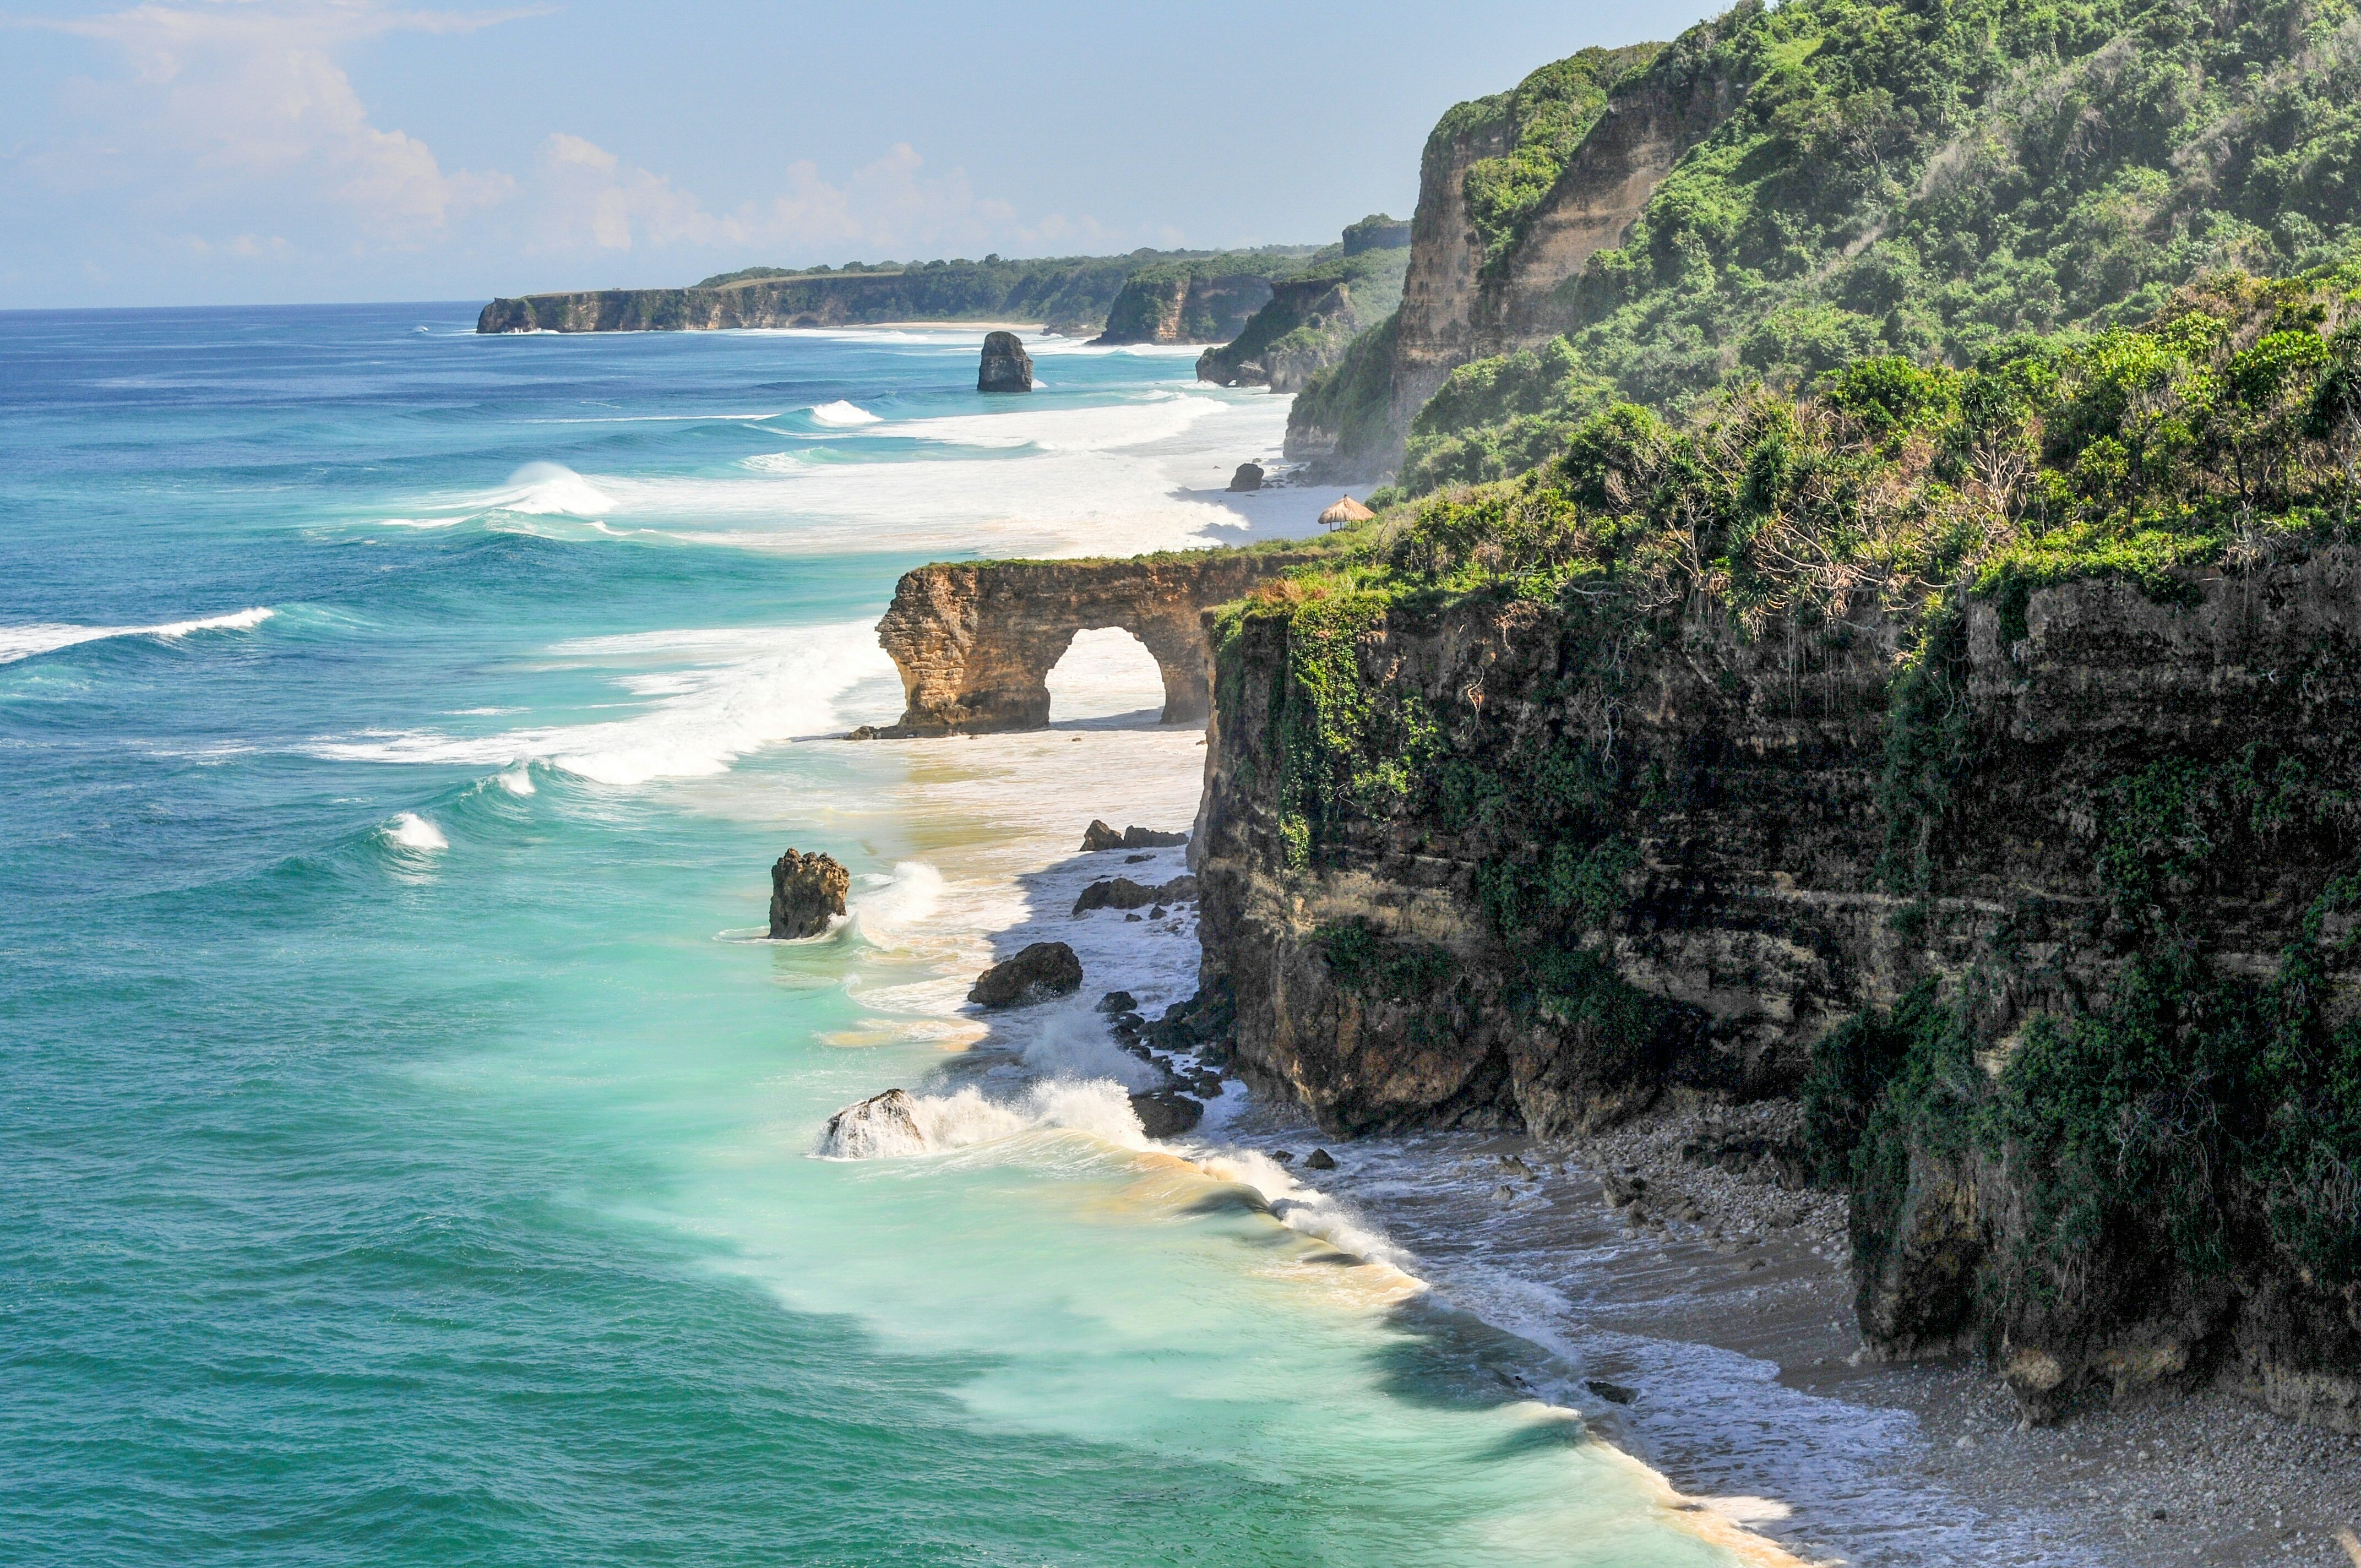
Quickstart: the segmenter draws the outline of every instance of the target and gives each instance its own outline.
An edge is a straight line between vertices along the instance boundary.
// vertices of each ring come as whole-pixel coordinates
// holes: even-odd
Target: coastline
[[[1388,1244],[1438,1300],[1547,1350],[1567,1370],[1564,1384],[1532,1393],[1576,1410],[1597,1436],[1660,1479],[1673,1513],[1711,1514],[1711,1539],[1756,1560],[2142,1565],[2158,1563],[2346,1564],[2334,1532],[2361,1519],[2361,1442],[2293,1425],[2221,1393],[2079,1415],[2053,1429],[2022,1429],[1995,1377],[1966,1359],[1887,1365],[1861,1356],[1845,1268],[1843,1200],[1687,1161],[1680,1151],[1701,1130],[1776,1134],[1783,1107],[1662,1108],[1610,1135],[1543,1142],[1517,1134],[1431,1133],[1336,1141],[1230,1080],[1197,1133],[1150,1145],[1225,1170],[1241,1154]],[[1150,1019],[1194,993],[1195,911],[1129,922],[1112,910],[1078,921],[1067,912],[1079,887],[1099,875],[1178,873],[1183,851],[1165,850],[1140,868],[1075,851],[1085,819],[1043,782],[1077,770],[1104,780],[1104,816],[1142,801],[1143,827],[1185,828],[1197,795],[1195,738],[1130,717],[974,740],[911,741],[912,784],[935,812],[997,819],[992,852],[943,856],[944,870],[1003,917],[967,935],[933,982],[873,1000],[937,1014],[916,1027],[946,1052],[935,1079],[995,1092],[1097,1059],[1064,1042],[1046,1057],[1036,1045],[1058,1008],[974,1019],[957,1002],[974,970],[1035,939],[1071,941],[1085,961],[1082,1003],[1128,989]],[[1635,1178],[1648,1190],[1641,1205],[1618,1212],[1602,1182]],[[1304,1157],[1323,1147],[1335,1168],[1307,1172]]]

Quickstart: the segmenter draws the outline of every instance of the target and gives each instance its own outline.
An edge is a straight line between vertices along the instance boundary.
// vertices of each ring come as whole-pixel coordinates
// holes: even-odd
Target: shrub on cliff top
[[[1913,621],[1960,583],[2001,605],[2004,637],[2020,640],[2031,590],[2073,576],[2122,575],[2159,598],[2186,595],[2176,571],[2217,562],[2252,560],[2361,524],[2361,261],[2288,280],[2212,273],[2174,296],[2150,322],[2076,339],[2015,338],[1960,370],[1884,355],[1828,369],[1799,393],[1752,385],[1705,400],[1676,423],[1638,404],[1603,400],[1562,426],[1494,426],[1503,441],[1539,432],[1552,455],[1513,479],[1446,487],[1414,502],[1395,502],[1354,544],[1357,587],[1613,597],[1642,617],[1709,605],[1753,632],[1777,620],[1822,620],[1865,594]],[[1540,354],[1461,371],[1438,400],[1479,399],[1508,379],[1579,374],[1564,355]],[[1465,443],[1437,456],[1490,472],[1509,460]]]

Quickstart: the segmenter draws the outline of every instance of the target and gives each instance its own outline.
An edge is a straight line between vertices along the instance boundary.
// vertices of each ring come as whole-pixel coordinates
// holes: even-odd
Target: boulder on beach
[[[1129,1101],[1148,1136],[1159,1139],[1179,1135],[1194,1129],[1202,1122],[1204,1107],[1201,1102],[1174,1091],[1160,1091],[1153,1092],[1130,1094]]]
[[[831,919],[846,915],[850,876],[848,870],[827,854],[804,854],[791,847],[772,867],[772,895],[769,907],[769,934],[773,938],[799,939],[826,934]]]
[[[829,1118],[819,1141],[818,1152],[825,1156],[848,1158],[868,1158],[914,1155],[926,1152],[929,1142],[916,1118],[916,1104],[906,1091],[896,1087],[840,1110]]]
[[[1238,466],[1225,489],[1232,493],[1250,493],[1261,489],[1265,477],[1265,469],[1250,460]]]
[[[977,389],[988,393],[1019,393],[1033,390],[1033,362],[1016,334],[1003,330],[988,334],[983,345]]]
[[[998,1009],[1027,1005],[1076,992],[1083,978],[1082,965],[1071,947],[1061,941],[1031,944],[1012,958],[983,970],[971,990],[968,1000],[986,1008]]]

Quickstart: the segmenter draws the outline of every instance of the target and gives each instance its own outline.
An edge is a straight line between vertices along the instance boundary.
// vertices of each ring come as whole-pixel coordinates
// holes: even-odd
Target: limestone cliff
[[[1094,342],[1105,345],[1216,343],[1234,339],[1271,299],[1274,283],[1297,272],[1311,254],[1309,247],[1272,247],[1145,266],[1134,271],[1108,309],[1105,330]]]
[[[1158,661],[1165,689],[1163,722],[1202,721],[1209,708],[1210,656],[1202,624],[1203,611],[1305,560],[1302,555],[1270,551],[1175,552],[1128,559],[933,565],[905,574],[879,629],[879,640],[902,674],[907,707],[900,722],[878,734],[903,736],[1040,728],[1049,722],[1051,701],[1045,679],[1081,630],[1117,627],[1134,633]]]
[[[1197,378],[1226,386],[1266,386],[1275,392],[1298,392],[1317,373],[1336,362],[1355,337],[1391,313],[1398,306],[1409,258],[1408,226],[1378,214],[1347,229],[1345,243],[1323,253],[1301,271],[1273,282],[1270,299],[1247,322],[1234,339],[1199,356]]]
[[[1565,291],[1595,253],[1619,245],[1672,166],[1736,107],[1744,88],[1712,61],[1717,23],[1706,23],[1669,47],[1647,45],[1619,51],[1590,50],[1536,73],[1515,93],[1456,106],[1439,123],[1423,149],[1409,269],[1383,364],[1310,387],[1290,413],[1287,454],[1338,475],[1379,472],[1399,461],[1410,422],[1453,369],[1474,359],[1538,344],[1566,329],[1572,314]],[[1562,149],[1550,148],[1546,132],[1563,124]]]
[[[1337,1133],[1440,1124],[1520,1125],[1539,1133],[1612,1123],[1668,1095],[1735,1099],[1810,1092],[1822,1123],[1861,1078],[1918,1072],[1852,1133],[1865,1150],[1853,1213],[1863,1332],[1892,1355],[1982,1344],[2037,1418],[2085,1391],[2214,1380],[2306,1420],[2361,1431],[2361,1188],[2325,1142],[2299,1139],[2275,1074],[2346,1049],[2361,999],[2351,782],[2361,775],[2361,557],[2343,546],[2242,572],[2185,572],[2161,585],[2084,578],[1965,602],[1908,679],[1895,679],[1897,629],[1871,603],[1750,638],[1702,613],[1642,630],[1581,603],[1264,600],[1218,621],[1216,709],[1193,859],[1202,882],[1205,987],[1235,1002],[1238,1067]],[[2021,1054],[2052,1081],[2030,1085],[2009,1064]]]

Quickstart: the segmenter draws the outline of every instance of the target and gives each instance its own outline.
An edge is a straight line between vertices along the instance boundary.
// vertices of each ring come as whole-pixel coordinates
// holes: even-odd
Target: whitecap
[[[440,829],[430,820],[414,812],[401,812],[379,830],[388,842],[401,849],[415,852],[434,852],[448,849],[448,840]]]
[[[176,641],[200,631],[254,630],[277,613],[273,609],[258,607],[224,615],[146,626],[88,626],[61,623],[37,623],[0,628],[0,664],[84,642],[130,636],[149,636]]]
[[[536,789],[528,766],[522,762],[495,775],[495,783],[510,795],[522,797],[535,795]]]
[[[882,422],[882,417],[846,400],[838,400],[814,406],[808,411],[813,420],[823,425],[840,428],[853,427]]]
[[[534,515],[556,515],[588,519],[595,513],[614,510],[615,500],[571,469],[552,462],[533,462],[521,466],[510,477],[507,488],[488,502],[498,509]]]

